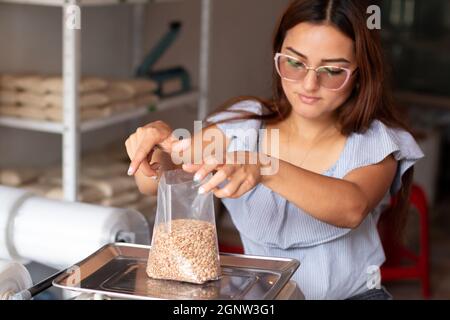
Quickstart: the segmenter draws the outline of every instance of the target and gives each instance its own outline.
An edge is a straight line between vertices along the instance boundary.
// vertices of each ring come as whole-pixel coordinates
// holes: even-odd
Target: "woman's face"
[[[355,54],[355,50],[353,41],[334,27],[329,25],[318,25],[310,23],[302,23],[289,30],[283,43],[281,53],[297,58],[307,66],[315,68],[322,66],[332,66],[348,68],[352,71],[356,70]],[[337,91],[333,91],[321,86],[314,71],[310,70],[302,81],[293,82],[281,79],[283,89],[287,98],[292,106],[294,112],[299,116],[310,119],[317,119],[326,118],[332,115],[334,111],[346,101],[350,95],[355,84],[353,75],[345,86]]]

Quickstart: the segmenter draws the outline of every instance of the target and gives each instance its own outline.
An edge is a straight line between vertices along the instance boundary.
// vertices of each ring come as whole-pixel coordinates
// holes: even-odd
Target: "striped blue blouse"
[[[424,155],[412,136],[403,130],[389,128],[379,121],[375,120],[364,134],[350,134],[338,161],[323,175],[341,179],[354,169],[378,163],[392,153],[398,162],[397,173],[390,189],[383,200],[365,219],[361,225],[354,230],[336,227],[316,219],[261,183],[238,199],[222,199],[241,237],[245,253],[255,255],[294,258],[300,261],[301,265],[293,277],[307,299],[343,299],[368,291],[369,270],[375,266],[381,266],[386,259],[377,230],[377,223],[384,206],[388,203],[390,195],[396,193],[401,185],[401,175]],[[247,139],[233,133],[249,129],[259,130],[264,124],[259,120],[237,120],[217,125],[231,140],[228,151],[257,151],[259,147],[258,139]],[[263,114],[263,108],[258,102],[249,100],[237,103],[231,109]],[[207,119],[213,122],[234,117],[236,113],[226,111]]]

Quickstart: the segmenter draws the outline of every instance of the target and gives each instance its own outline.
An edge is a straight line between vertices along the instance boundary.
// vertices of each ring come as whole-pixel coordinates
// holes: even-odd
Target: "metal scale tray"
[[[211,281],[201,285],[175,281],[150,279],[146,273],[146,266],[150,247],[132,244],[116,243],[106,245],[84,260],[68,269],[53,281],[54,286],[73,291],[98,294],[114,298],[152,300],[156,299],[223,300],[270,300],[275,298],[287,283],[300,264],[297,260],[291,259],[262,257],[221,253],[220,258],[222,270],[222,277],[216,281]]]

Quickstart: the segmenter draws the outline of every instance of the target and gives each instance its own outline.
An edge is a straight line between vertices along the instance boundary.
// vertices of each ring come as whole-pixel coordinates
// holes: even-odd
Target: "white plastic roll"
[[[6,187],[0,185],[0,259],[9,260],[20,260],[13,248],[10,237],[11,225],[12,227],[14,213],[16,210],[25,200],[33,195],[31,192],[21,189]],[[28,261],[21,261],[22,263],[26,263]]]
[[[0,260],[0,300],[7,300],[11,296],[23,290],[30,288],[32,285],[32,280],[30,274],[24,266],[17,262],[12,262]]]
[[[59,269],[66,268],[80,261],[96,251],[105,244],[117,241],[117,236],[123,232],[135,235],[135,239],[127,239],[131,242],[146,244],[150,242],[148,227],[144,217],[138,212],[121,209],[97,206],[80,203],[65,202],[36,197],[31,197],[26,200],[17,210],[12,231],[12,242],[16,251],[19,256]]]

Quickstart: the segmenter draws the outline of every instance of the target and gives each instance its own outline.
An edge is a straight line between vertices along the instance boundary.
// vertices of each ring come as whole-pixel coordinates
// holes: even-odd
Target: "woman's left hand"
[[[216,171],[209,181],[203,184],[199,189],[199,193],[206,193],[212,191],[217,198],[238,198],[252,189],[261,181],[261,166],[257,153],[247,152],[231,152],[225,154],[223,162],[215,157],[211,156],[205,159],[202,164],[183,164],[183,170],[191,173],[195,173],[194,177],[194,181],[201,181],[211,172]],[[221,183],[228,180],[228,183],[222,188],[217,188]]]

